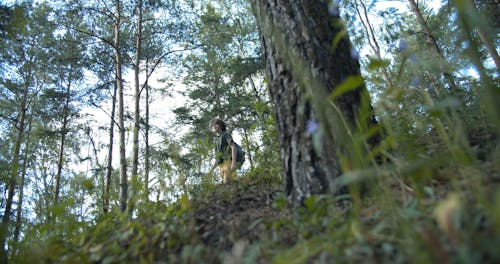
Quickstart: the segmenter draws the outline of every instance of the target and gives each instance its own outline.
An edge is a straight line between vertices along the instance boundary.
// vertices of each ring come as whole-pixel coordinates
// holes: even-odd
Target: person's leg
[[[227,160],[223,162],[220,168],[221,168],[220,172],[222,179],[223,183],[225,184],[230,182],[232,178],[231,175],[231,161],[229,160]]]
[[[237,173],[235,169],[235,171],[231,171],[230,169],[231,167],[231,163],[229,166],[231,180],[233,180],[237,179]],[[240,169],[242,165],[240,162],[237,162],[237,169]]]
[[[222,165],[219,165],[220,172],[220,176],[223,183],[224,183],[225,175],[225,168],[224,164],[220,164]]]

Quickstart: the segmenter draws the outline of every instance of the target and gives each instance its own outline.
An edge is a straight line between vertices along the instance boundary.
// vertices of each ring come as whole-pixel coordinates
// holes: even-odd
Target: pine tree
[[[338,179],[341,174],[355,168],[360,168],[368,164],[363,164],[364,146],[354,138],[365,132],[374,123],[368,94],[364,86],[357,57],[352,55],[353,49],[336,4],[317,1],[252,1],[253,7],[259,26],[264,53],[269,90],[275,109],[280,144],[283,155],[283,167],[286,180],[286,191],[289,198],[294,204],[299,204],[312,194],[329,192],[336,193],[343,187]]]

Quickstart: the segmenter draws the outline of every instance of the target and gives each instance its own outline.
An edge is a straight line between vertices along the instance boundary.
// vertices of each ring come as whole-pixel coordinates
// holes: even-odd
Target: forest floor
[[[281,218],[288,218],[289,216],[286,210],[278,209],[275,203],[276,198],[280,195],[282,195],[283,189],[279,187],[257,183],[241,183],[236,180],[231,183],[226,185],[220,185],[211,193],[206,196],[194,200],[194,207],[192,212],[200,242],[216,251],[222,252],[221,256],[225,263],[238,263],[243,259],[243,255],[253,243],[269,239],[266,228],[267,224]]]
[[[404,178],[389,177],[369,184],[373,191],[361,199],[351,194],[340,199],[331,195],[315,195],[305,200],[303,206],[291,209],[281,184],[266,182],[260,178],[248,179],[243,177],[229,184],[209,184],[179,198],[177,202],[171,205],[149,202],[139,203],[138,214],[131,219],[128,215],[112,214],[91,226],[63,239],[57,238],[30,248],[31,253],[12,263],[84,263],[315,263],[500,263],[500,252],[496,249],[500,242],[500,164],[499,159],[486,161],[456,166],[423,167]]]
[[[498,211],[488,213],[488,206],[495,207],[500,200],[500,163],[484,162],[468,166],[444,167],[424,171],[432,176],[421,190],[417,190],[402,182],[394,182],[391,188],[393,193],[389,197],[392,201],[388,201],[381,195],[365,197],[356,207],[350,199],[340,200],[326,196],[313,197],[300,208],[290,209],[281,187],[257,183],[234,182],[228,185],[218,185],[209,195],[193,198],[191,212],[192,245],[202,244],[206,253],[198,254],[213,263],[352,263],[419,263],[439,261],[445,263],[494,263],[500,256],[493,245],[500,243]],[[181,255],[182,261],[196,263],[201,260],[194,255],[187,259]],[[483,199],[488,199],[493,202],[487,206]],[[476,192],[482,192],[481,199]],[[480,175],[487,177],[477,180]]]

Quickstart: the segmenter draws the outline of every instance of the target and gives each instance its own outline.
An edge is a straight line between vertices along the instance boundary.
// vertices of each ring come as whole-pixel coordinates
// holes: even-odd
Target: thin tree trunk
[[[463,33],[465,38],[471,44],[473,52],[471,52],[469,58],[479,72],[480,77],[479,79],[483,86],[479,94],[489,119],[495,125],[497,134],[500,134],[500,108],[498,102],[500,102],[500,95],[498,92],[498,87],[491,76],[487,72],[486,68],[485,68],[481,59],[480,52],[473,35],[474,30],[477,26],[474,22],[475,20],[470,18],[470,16],[479,16],[474,6],[470,6],[471,2],[470,0],[456,0],[454,3],[458,11],[458,20],[461,24],[463,28]]]
[[[20,232],[22,228],[22,214],[24,195],[24,188],[26,172],[28,164],[28,156],[29,150],[30,138],[32,127],[32,115],[31,115],[28,122],[28,129],[26,135],[27,135],[25,147],[24,152],[23,163],[22,167],[21,180],[19,186],[19,199],[17,208],[16,219],[16,225],[15,225],[13,241],[14,241],[16,245],[18,241],[19,243],[19,238]],[[13,254],[16,254],[17,249],[17,245],[13,249]]]
[[[115,118],[117,95],[117,82],[115,82],[113,93],[111,111],[109,130],[109,147],[108,151],[107,170],[104,190],[103,195],[104,200],[103,211],[105,214],[109,212],[110,196],[110,190],[112,174],[113,170],[112,161],[113,157],[114,135]]]
[[[295,1],[275,0],[252,0],[252,4],[259,28],[266,62],[266,72],[270,96],[274,104],[278,132],[282,153],[286,192],[290,201],[295,204],[300,204],[310,195],[320,193],[336,193],[343,187],[338,178],[343,171],[363,166],[363,154],[357,153],[353,135],[359,134],[357,130],[365,131],[374,120],[367,91],[361,81],[358,59],[350,56],[352,47],[338,12],[329,13],[329,1],[317,1],[299,0]],[[349,91],[335,97],[331,95],[336,87],[353,77],[359,81]]]
[[[15,195],[15,189],[19,172],[19,162],[21,145],[23,140],[25,127],[25,121],[28,102],[28,87],[26,86],[23,92],[21,105],[19,109],[20,110],[18,122],[16,123],[17,131],[17,137],[14,143],[14,150],[12,154],[12,158],[10,175],[7,184],[7,199],[5,203],[5,207],[3,216],[2,220],[2,224],[0,228],[0,240],[1,252],[0,261],[5,262],[8,258],[5,249],[7,238],[7,234],[11,219],[11,215],[14,193]]]
[[[20,232],[22,228],[22,212],[23,208],[24,190],[25,179],[27,162],[27,151],[24,155],[23,166],[23,170],[21,175],[21,179],[19,185],[19,197],[18,204],[16,212],[16,224],[15,226],[13,240],[15,245],[13,247],[12,253],[16,255],[17,247],[17,243],[19,242],[19,238]]]
[[[455,91],[457,87],[456,86],[455,81],[453,76],[447,69],[447,61],[442,52],[432,32],[427,23],[423,17],[418,6],[414,0],[408,0],[412,9],[414,12],[425,34],[430,41],[432,45],[434,50],[438,56],[440,60],[439,64],[442,72],[442,74],[448,84],[451,91]]]
[[[500,74],[500,57],[494,45],[489,41],[488,36],[484,30],[480,27],[478,27],[478,34],[481,40],[485,46],[493,60],[496,66],[498,74],[499,72]]]
[[[480,25],[476,25],[478,35],[481,41],[485,46],[487,50],[495,64],[497,69],[497,72],[500,73],[500,57],[498,53],[494,44],[489,40],[488,35],[485,29]],[[495,2],[488,5],[492,8],[500,8],[500,1],[496,0],[494,1]],[[469,1],[468,5],[477,12],[479,13],[473,0],[469,0]]]
[[[381,61],[383,60],[381,53],[380,45],[379,44],[372,25],[369,20],[368,13],[365,2],[362,0],[359,1],[363,10],[363,14],[362,15],[358,7],[358,0],[356,0],[355,3],[357,12],[363,27],[365,29],[366,35],[369,45],[372,49],[375,54],[377,59]],[[386,67],[382,67],[382,73],[384,80],[386,83],[388,88],[393,87],[393,82],[388,71]]]
[[[126,130],[124,124],[124,92],[122,74],[122,68],[120,39],[121,13],[121,2],[118,0],[115,1],[115,18],[116,20],[114,26],[114,43],[116,75],[116,81],[118,96],[118,119],[119,141],[120,169],[120,208],[123,213],[127,209],[128,191],[127,166],[125,147],[125,138]]]
[[[70,93],[70,89],[71,85],[68,84],[65,95],[65,103],[63,109],[63,121],[61,131],[61,139],[59,148],[57,168],[56,181],[54,190],[53,199],[54,205],[58,205],[59,199],[60,187],[61,177],[64,160],[64,151],[67,132],[69,111]],[[55,215],[54,220],[55,222],[56,217]]]
[[[136,53],[134,67],[134,84],[135,88],[134,97],[134,115],[133,138],[133,150],[132,159],[131,182],[131,192],[132,190],[131,199],[132,199],[129,203],[130,210],[133,211],[134,209],[134,202],[137,198],[139,193],[138,183],[139,143],[140,115],[140,82],[139,78],[140,72],[141,47],[142,41],[142,0],[138,0],[137,9],[137,20],[136,45]]]
[[[145,197],[146,201],[149,201],[149,177],[150,163],[149,136],[150,126],[149,119],[150,113],[149,100],[150,94],[149,96],[150,89],[149,85],[146,83],[145,87],[146,91],[145,100],[146,104],[145,115],[145,155],[144,174],[144,179]]]

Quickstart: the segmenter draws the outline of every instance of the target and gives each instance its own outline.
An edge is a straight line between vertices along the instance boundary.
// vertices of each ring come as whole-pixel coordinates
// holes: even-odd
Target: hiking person
[[[211,175],[218,165],[220,170],[220,175],[224,184],[226,184],[235,179],[236,175],[236,171],[241,165],[242,162],[238,162],[238,149],[242,150],[233,140],[231,134],[227,130],[226,123],[222,120],[217,118],[213,118],[210,122],[210,127],[215,136],[213,140],[215,147],[214,155],[215,161],[209,173]],[[241,152],[239,156],[242,156]]]

